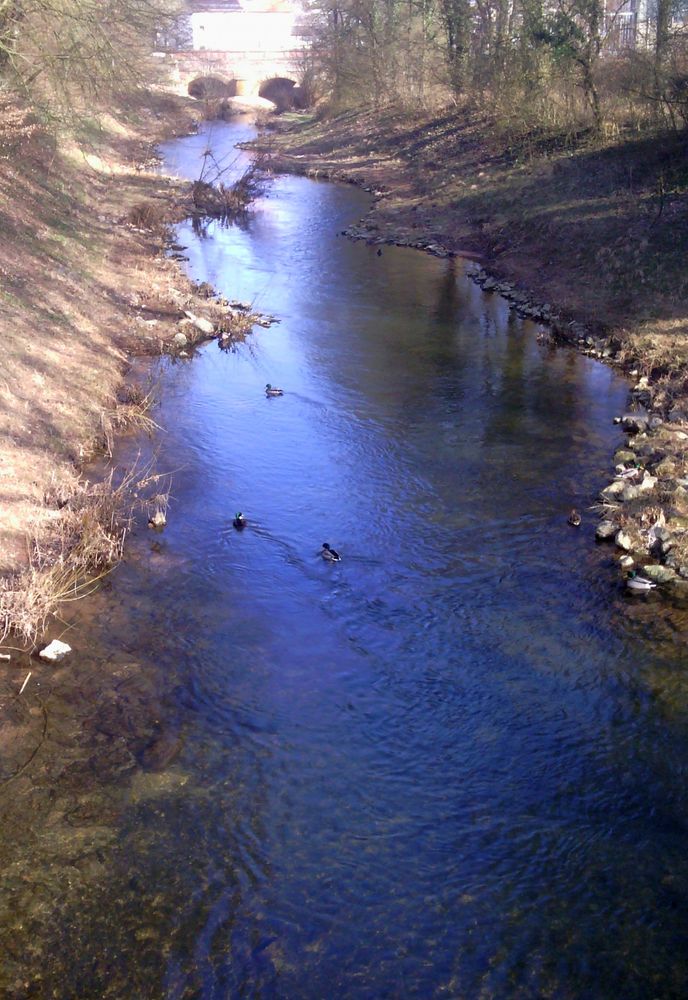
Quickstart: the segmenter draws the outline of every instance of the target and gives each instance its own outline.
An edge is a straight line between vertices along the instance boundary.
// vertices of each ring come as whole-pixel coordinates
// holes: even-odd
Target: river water
[[[537,330],[472,284],[459,261],[351,242],[337,234],[366,211],[362,192],[299,178],[278,178],[243,226],[178,227],[193,276],[280,319],[228,353],[208,344],[192,360],[162,362],[157,463],[174,474],[169,525],[159,537],[139,525],[125,561],[105,588],[70,614],[72,660],[59,669],[35,666],[38,684],[9,706],[11,723],[29,728],[37,753],[6,761],[0,815],[3,833],[0,983],[9,997],[322,998],[665,998],[685,996],[688,868],[686,844],[688,740],[682,622],[662,615],[660,602],[620,591],[610,549],[592,544],[595,518],[584,510],[604,483],[619,436],[611,417],[624,408],[628,386],[606,366],[537,341]],[[163,149],[168,168],[194,177],[208,140],[221,158],[252,130],[242,121],[216,125]],[[342,563],[328,566],[317,555],[324,540],[342,552]],[[581,530],[565,524],[572,505],[585,511]],[[238,509],[250,522],[241,534],[231,526]],[[282,398],[265,398],[267,382],[284,387]]]

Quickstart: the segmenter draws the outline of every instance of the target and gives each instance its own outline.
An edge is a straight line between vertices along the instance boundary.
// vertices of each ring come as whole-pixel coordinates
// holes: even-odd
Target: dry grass
[[[23,109],[2,105],[0,131],[0,307],[3,317],[3,368],[0,385],[0,638],[12,631],[25,642],[33,642],[61,601],[81,598],[118,559],[135,511],[164,510],[167,502],[167,481],[146,470],[114,471],[100,483],[89,483],[82,471],[92,458],[111,454],[117,433],[156,430],[150,411],[154,395],[138,387],[122,390],[128,353],[149,354],[176,333],[180,302],[194,302],[193,290],[176,263],[164,258],[164,207],[180,195],[175,183],[140,168],[150,160],[151,143],[163,138],[175,116],[180,131],[188,131],[189,116],[176,102],[157,106],[153,96],[150,108],[102,116],[82,123],[82,134],[67,140],[46,134]],[[158,310],[151,326],[149,302]]]
[[[28,567],[18,574],[0,579],[0,643],[11,634],[25,644],[33,644],[45,629],[48,619],[64,601],[77,600],[92,592],[97,583],[121,558],[126,538],[137,512],[166,511],[169,500],[169,476],[154,473],[152,462],[141,467],[138,463],[126,470],[112,469],[104,480],[94,483],[79,479],[68,483],[56,480],[50,490],[49,499],[61,508],[48,541],[42,533],[34,534],[29,543]]]
[[[153,390],[145,392],[138,387],[128,387],[126,395],[127,401],[120,400],[115,408],[101,413],[101,425],[103,433],[103,447],[108,456],[112,458],[116,434],[137,433],[144,433],[150,437],[156,431],[160,429],[158,424],[150,417],[150,411],[155,403],[155,395]]]
[[[111,451],[115,434],[128,428],[155,429],[135,399],[116,405],[128,354],[160,354],[160,343],[173,336],[180,310],[170,297],[187,298],[189,285],[176,263],[165,258],[160,228],[132,227],[130,219],[158,226],[160,205],[173,202],[179,194],[175,183],[137,168],[151,158],[150,143],[163,138],[177,107],[156,106],[152,97],[150,113],[138,106],[128,119],[125,112],[84,121],[81,136],[66,141],[44,133],[24,110],[2,107],[0,130],[0,306],[2,314],[3,364],[0,387],[0,575],[10,575],[28,568],[26,534],[49,540],[61,511],[46,500],[51,474],[68,483],[91,458]],[[164,304],[151,326],[146,306],[150,300]],[[189,121],[183,110],[176,121]]]
[[[136,203],[129,211],[128,216],[128,220],[131,225],[137,228],[151,230],[155,231],[161,228],[168,220],[168,211],[165,205],[158,202],[148,200]]]

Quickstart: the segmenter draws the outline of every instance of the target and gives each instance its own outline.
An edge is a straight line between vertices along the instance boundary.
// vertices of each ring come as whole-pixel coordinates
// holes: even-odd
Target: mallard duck
[[[638,576],[634,570],[628,576],[626,580],[626,584],[629,589],[637,591],[648,591],[656,587],[657,584],[645,577]]]
[[[572,509],[567,519],[568,524],[574,526],[580,526],[582,519],[580,513],[576,509]]]
[[[247,521],[242,512],[237,512],[232,522],[234,527],[239,530],[243,529],[246,525]]]
[[[270,397],[274,397],[283,395],[283,389],[275,387],[268,383],[265,388],[266,396]]]
[[[337,551],[331,548],[331,547],[326,541],[322,546],[321,555],[325,561],[335,562],[341,561],[341,557]]]
[[[615,479],[620,480],[632,480],[640,476],[644,471],[640,465],[636,464],[625,468],[616,474]]]

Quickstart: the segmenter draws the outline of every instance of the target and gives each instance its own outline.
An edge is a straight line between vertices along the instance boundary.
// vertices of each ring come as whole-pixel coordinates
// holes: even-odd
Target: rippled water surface
[[[158,465],[175,473],[169,525],[159,537],[137,528],[126,564],[72,619],[73,662],[57,670],[39,667],[27,703],[11,702],[11,723],[28,734],[24,757],[8,759],[2,789],[4,986],[9,996],[223,998],[446,997],[666,998],[684,996],[687,972],[686,695],[680,618],[664,619],[659,602],[620,593],[610,549],[594,547],[591,513],[577,532],[565,523],[571,506],[584,510],[603,484],[619,435],[610,418],[624,407],[627,388],[611,371],[570,351],[550,349],[496,297],[486,296],[464,276],[463,263],[348,241],[337,233],[364,213],[369,202],[360,192],[301,179],[280,178],[245,225],[196,236],[187,224],[178,229],[194,276],[281,319],[227,354],[211,343],[190,360],[162,365]],[[170,167],[195,177],[206,132],[165,148]],[[237,123],[210,129],[219,157],[251,130]],[[326,565],[317,555],[325,539],[343,553],[340,565]],[[283,398],[265,399],[266,382],[285,387]],[[249,518],[242,534],[231,527],[237,509]]]

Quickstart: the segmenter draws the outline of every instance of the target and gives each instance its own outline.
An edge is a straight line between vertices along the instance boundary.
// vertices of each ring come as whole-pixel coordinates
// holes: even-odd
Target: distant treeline
[[[314,0],[311,6],[311,47],[303,70],[313,90],[327,93],[338,108],[364,103],[402,103],[411,109],[454,100],[475,102],[508,119],[549,124],[558,127],[588,127],[601,134],[620,127],[658,125],[681,129],[688,121],[688,0],[484,0]]]
[[[17,91],[49,117],[66,120],[70,115],[87,113],[94,102],[106,102],[112,93],[123,93],[150,79],[153,64],[150,59],[156,32],[180,13],[178,0],[0,0],[0,89]]]

